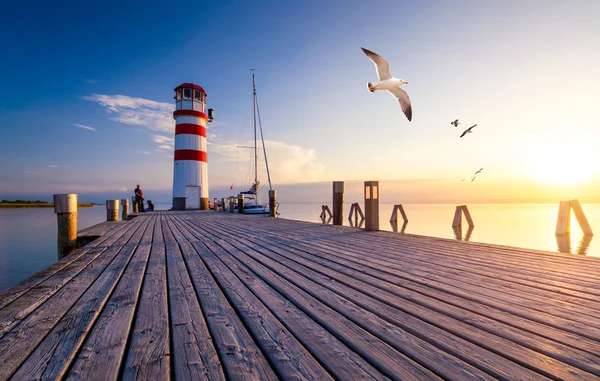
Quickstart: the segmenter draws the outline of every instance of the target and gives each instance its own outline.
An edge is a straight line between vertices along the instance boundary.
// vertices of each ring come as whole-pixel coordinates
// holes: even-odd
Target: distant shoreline
[[[51,208],[55,205],[52,203],[0,203],[0,208]],[[78,203],[78,207],[92,207],[101,204],[89,203]]]

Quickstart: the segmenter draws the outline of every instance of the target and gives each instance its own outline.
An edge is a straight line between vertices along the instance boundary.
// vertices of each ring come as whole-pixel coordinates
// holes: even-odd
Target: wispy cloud
[[[272,178],[277,179],[277,183],[288,183],[313,182],[321,180],[326,167],[318,158],[314,149],[289,144],[285,142],[271,141],[265,141],[269,163],[269,167]],[[240,161],[240,157],[246,154],[240,155],[238,144],[215,144],[212,144],[208,155],[215,153],[221,155],[220,161],[233,162]],[[252,143],[247,142],[240,145],[251,146]]]
[[[158,135],[154,134],[153,137],[153,141],[158,144],[158,149],[165,150],[173,150],[174,148],[174,138],[172,137],[162,135]]]
[[[137,152],[141,154],[150,154],[150,152],[142,150],[138,150]]]
[[[92,131],[96,131],[96,129],[92,127],[80,124],[73,123],[73,125],[79,128],[88,130]]]
[[[128,189],[124,186],[122,186],[117,189],[121,192],[126,192],[127,190]]]
[[[54,164],[50,164],[49,167],[52,168],[58,168],[59,166]]]
[[[82,98],[86,100],[97,103],[106,108],[110,115],[110,119],[124,124],[144,127],[150,130],[169,133],[173,133],[174,129],[174,121],[172,117],[174,106],[169,103],[153,101],[148,99],[132,97],[124,95],[112,95],[92,94]]]

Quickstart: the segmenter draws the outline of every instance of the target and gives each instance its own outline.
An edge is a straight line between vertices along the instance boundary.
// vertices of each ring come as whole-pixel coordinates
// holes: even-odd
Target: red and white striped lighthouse
[[[205,114],[206,98],[207,94],[202,87],[191,83],[184,83],[175,88],[176,109],[173,114],[176,123],[175,132],[173,190],[173,210],[199,209],[204,210],[208,209],[208,197],[209,191],[208,184],[207,161],[206,126],[209,117]]]

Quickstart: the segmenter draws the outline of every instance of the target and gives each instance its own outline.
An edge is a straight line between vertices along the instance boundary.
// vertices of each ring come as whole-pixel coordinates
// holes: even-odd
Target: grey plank
[[[189,243],[183,241],[181,245],[183,257],[185,261],[214,343],[228,379],[233,380],[274,380],[278,379],[268,362],[242,323],[194,249]]]
[[[135,317],[135,324],[132,332],[128,351],[122,376],[124,380],[138,379],[159,380],[169,380],[171,374],[169,341],[170,343],[169,316],[167,294],[165,254],[165,246],[161,244],[153,244],[151,248],[150,258],[144,279],[143,286]]]
[[[197,298],[178,244],[170,243],[166,245],[169,301],[171,321],[172,343],[172,354],[175,379],[182,380],[224,380],[225,376],[218,356]]]
[[[150,246],[144,245],[136,248],[135,254],[105,307],[88,335],[67,376],[67,380],[86,380],[117,379],[123,360],[127,341],[133,322],[133,318],[150,252]]]

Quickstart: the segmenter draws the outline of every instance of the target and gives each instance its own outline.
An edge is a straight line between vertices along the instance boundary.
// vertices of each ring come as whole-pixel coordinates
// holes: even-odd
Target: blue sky
[[[445,199],[434,194],[443,187],[448,193],[475,196],[497,195],[497,187],[507,184],[507,200],[531,191],[539,195],[551,187],[557,195],[586,196],[598,183],[600,175],[596,166],[600,119],[595,111],[600,85],[600,26],[596,18],[600,10],[598,2],[508,1],[407,2],[403,1],[312,1],[296,2],[199,1],[182,4],[163,2],[64,2],[59,6],[45,2],[6,2],[0,5],[0,161],[0,198],[27,195],[50,198],[53,193],[74,192],[93,200],[126,197],[139,182],[153,198],[169,201],[172,182],[173,88],[184,81],[201,85],[208,92],[208,107],[215,107],[217,119],[209,128],[209,179],[213,197],[225,196],[232,182],[236,192],[250,184],[248,152],[235,146],[248,144],[251,137],[251,67],[256,69],[260,106],[274,184],[292,194],[295,188],[285,184],[356,180],[415,181],[412,186],[392,186],[406,197],[427,194],[424,200]],[[374,66],[360,50],[361,45],[389,59],[393,74],[410,82],[406,87],[413,104],[413,121],[409,123],[389,94],[367,92],[366,82],[376,80]],[[478,124],[475,133],[459,140],[460,132],[448,123],[458,117],[465,125]],[[469,186],[460,181],[485,166],[485,175]]]

